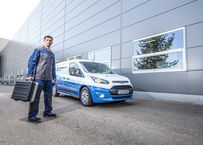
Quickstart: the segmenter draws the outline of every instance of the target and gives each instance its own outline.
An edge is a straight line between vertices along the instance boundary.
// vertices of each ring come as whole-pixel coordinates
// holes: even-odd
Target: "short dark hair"
[[[47,38],[51,38],[53,41],[53,37],[49,35],[45,35],[47,36],[44,36],[44,40]]]

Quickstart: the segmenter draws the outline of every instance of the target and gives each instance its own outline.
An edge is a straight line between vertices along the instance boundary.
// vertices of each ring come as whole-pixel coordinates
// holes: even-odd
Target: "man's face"
[[[51,38],[45,38],[44,43],[46,47],[50,47],[52,45],[53,41]]]

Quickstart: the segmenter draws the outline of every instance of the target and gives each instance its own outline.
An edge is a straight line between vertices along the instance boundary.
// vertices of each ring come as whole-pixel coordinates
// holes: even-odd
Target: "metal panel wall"
[[[40,47],[43,43],[43,37],[46,35],[51,35],[55,38],[52,48],[56,56],[57,61],[61,61],[65,60],[69,57],[82,54],[82,58],[87,58],[87,53],[102,48],[111,47],[111,63],[112,69],[118,73],[122,74],[130,78],[134,86],[135,90],[141,91],[160,92],[174,93],[193,94],[203,94],[203,89],[201,83],[203,80],[203,67],[202,63],[203,45],[202,37],[203,29],[203,18],[201,14],[203,13],[203,1],[201,0],[153,0],[56,0],[42,0],[33,11],[23,25],[1,53],[2,55],[3,74],[8,74],[17,73],[21,70],[27,70],[27,61],[34,48]],[[133,39],[134,40],[175,29],[185,26],[186,36],[187,68],[187,72],[175,72],[132,74]]]

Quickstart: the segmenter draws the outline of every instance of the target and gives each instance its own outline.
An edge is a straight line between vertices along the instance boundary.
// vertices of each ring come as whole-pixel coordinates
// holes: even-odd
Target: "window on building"
[[[56,70],[58,72],[60,72],[67,68],[68,67],[57,67]]]
[[[83,57],[80,55],[76,55],[78,56],[73,56],[68,58],[67,60],[80,59]]]
[[[134,55],[132,60],[133,68],[132,66],[133,73],[155,72],[178,71],[185,71],[186,69],[185,47],[184,34],[184,28],[180,28],[175,30],[155,35],[145,38],[133,41],[134,47]]]
[[[98,62],[103,63],[109,66],[110,68],[111,66],[111,47],[107,47],[109,48],[105,48],[90,52],[88,52],[88,59],[94,62]]]

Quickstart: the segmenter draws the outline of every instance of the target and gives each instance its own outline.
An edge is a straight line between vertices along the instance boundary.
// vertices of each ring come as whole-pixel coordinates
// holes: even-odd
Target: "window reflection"
[[[179,30],[154,36],[139,40],[134,42],[134,55],[133,59],[134,71],[142,70],[163,69],[184,69],[184,54],[183,56],[184,50],[184,33],[183,29],[179,29]]]
[[[165,51],[170,50],[181,48],[185,47],[184,46],[183,35],[183,30],[179,30],[174,32],[173,32],[157,36],[141,40],[134,43],[134,55],[140,55],[152,53]]]
[[[96,60],[94,58],[94,52],[88,52],[88,59],[92,61]]]
[[[171,53],[173,54],[168,54],[155,56],[140,58],[136,58],[134,61],[134,68],[135,70],[152,69],[169,68],[179,68],[183,66],[183,64],[182,57],[183,59],[182,53]]]
[[[111,56],[111,48],[106,48],[108,49],[103,49],[91,52],[88,53],[88,59],[92,61],[103,63],[109,66],[110,66]]]

